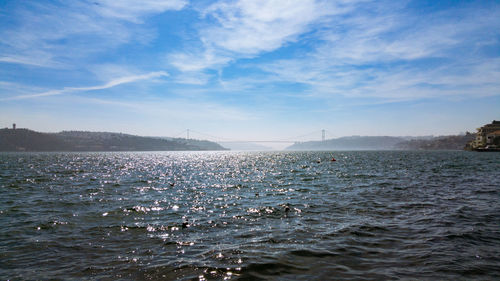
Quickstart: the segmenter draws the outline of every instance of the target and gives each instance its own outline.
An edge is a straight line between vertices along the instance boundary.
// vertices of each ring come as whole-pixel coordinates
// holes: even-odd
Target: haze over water
[[[419,279],[500,279],[500,209],[499,196],[500,160],[496,153],[388,151],[340,152],[193,152],[87,153],[1,153],[0,159],[0,277],[11,280],[57,279],[62,280],[174,280],[234,280]],[[330,162],[333,155],[338,161]]]

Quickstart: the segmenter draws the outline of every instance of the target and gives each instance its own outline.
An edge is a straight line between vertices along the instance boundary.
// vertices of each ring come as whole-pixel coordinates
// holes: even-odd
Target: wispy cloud
[[[183,52],[173,53],[168,55],[168,62],[178,69],[185,72],[195,72],[216,66],[222,66],[226,64],[232,60],[232,58],[224,55],[218,54],[213,50],[208,49],[195,53],[189,53]]]
[[[153,72],[146,74],[131,76],[121,77],[110,81],[102,85],[93,86],[85,87],[66,87],[62,89],[45,91],[45,92],[35,94],[21,95],[0,99],[5,101],[8,100],[15,100],[28,99],[40,97],[59,95],[75,92],[84,92],[88,91],[101,90],[111,88],[123,84],[131,83],[143,80],[148,80],[156,78],[168,76],[166,72],[161,71],[159,72]]]
[[[30,53],[19,54],[21,55],[15,54],[5,54],[2,56],[0,56],[0,62],[7,63],[26,65],[41,67],[60,67],[61,64],[53,60],[53,56],[51,54],[44,52],[38,52],[34,51]]]
[[[303,33],[309,30],[311,24],[315,23],[327,16],[331,16],[344,10],[330,2],[322,1],[307,0],[285,1],[277,0],[269,1],[241,0],[239,1],[229,1],[213,4],[204,11],[204,16],[214,18],[218,24],[207,28],[201,32],[202,40],[206,45],[213,46],[239,54],[250,55],[271,51],[281,47],[288,42],[294,41]]]
[[[11,26],[0,30],[0,62],[46,67],[59,67],[72,65],[86,58],[91,54],[101,53],[132,41],[150,41],[154,36],[154,31],[141,28],[142,19],[148,16],[162,13],[168,10],[178,10],[183,8],[188,2],[183,0],[157,1],[153,0],[143,1],[112,1],[104,0],[96,1],[46,3],[37,3],[23,2],[18,9],[9,12],[9,14],[4,16],[5,22]]]
[[[488,34],[497,34],[500,29],[500,21],[494,17],[499,13],[498,6],[491,10],[481,9],[453,8],[423,15],[414,13],[405,7],[406,3],[386,5],[372,1],[330,2],[312,1],[248,1],[218,2],[201,11],[203,16],[214,20],[215,24],[205,26],[199,30],[202,47],[197,51],[171,54],[169,58],[172,65],[183,71],[197,72],[206,69],[221,69],[242,58],[252,58],[266,52],[271,52],[290,44],[312,39],[316,43],[302,53],[295,54],[285,59],[256,63],[248,62],[247,66],[265,71],[268,75],[249,72],[245,78],[237,77],[219,80],[221,86],[241,86],[237,90],[244,90],[259,85],[282,83],[301,84],[310,88],[304,94],[322,98],[338,95],[355,98],[374,97],[392,101],[436,97],[457,96],[494,95],[499,93],[500,83],[493,77],[498,77],[500,65],[497,60],[485,60],[481,58],[481,49],[499,43]],[[486,75],[478,70],[489,69]]]
[[[201,11],[202,17],[209,22],[201,27],[199,31],[201,46],[190,51],[173,53],[168,56],[170,64],[183,71],[198,71],[209,68],[219,68],[239,58],[250,58],[265,52],[270,52],[280,48],[291,42],[296,42],[302,34],[311,30],[313,24],[318,24],[324,21],[328,21],[329,16],[344,13],[352,9],[358,1],[342,1],[334,3],[330,1],[302,0],[285,1],[281,0],[266,1],[262,0],[241,0],[237,1],[220,1],[213,4]]]
[[[359,11],[345,16],[342,20],[342,28],[335,28],[335,21],[321,33],[321,43],[304,55],[261,64],[254,66],[271,74],[269,83],[281,82],[302,84],[309,87],[308,93],[312,96],[326,98],[336,95],[358,98],[365,97],[374,97],[393,100],[398,99],[403,100],[435,97],[458,96],[480,96],[497,95],[500,91],[500,81],[494,77],[500,77],[500,61],[496,59],[484,59],[481,49],[498,44],[498,39],[492,39],[487,34],[499,34],[500,21],[494,19],[494,14],[498,15],[499,10],[483,10],[471,12],[464,10],[449,10],[435,14],[419,15],[403,13],[399,10],[384,10],[378,15],[376,5],[367,3],[367,7],[376,6],[368,13]]]
[[[133,22],[140,22],[141,18],[148,15],[153,14],[161,13],[168,10],[179,10],[185,7],[189,1],[185,0],[144,0],[140,1],[136,0],[122,0],[118,1],[112,0],[100,0],[93,2],[93,9],[97,11],[101,15],[105,17],[122,19]]]

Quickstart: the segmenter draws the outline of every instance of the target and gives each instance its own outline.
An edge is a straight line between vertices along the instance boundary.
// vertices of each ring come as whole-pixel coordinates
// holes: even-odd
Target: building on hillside
[[[478,149],[493,148],[498,148],[498,143],[500,136],[500,121],[495,120],[490,124],[485,125],[477,129],[476,137],[470,144],[470,148],[474,150]]]
[[[493,146],[500,147],[500,130],[496,130],[498,131],[495,131],[486,135],[486,146]]]

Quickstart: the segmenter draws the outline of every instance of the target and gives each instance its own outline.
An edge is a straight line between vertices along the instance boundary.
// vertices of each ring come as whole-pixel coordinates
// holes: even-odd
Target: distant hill
[[[190,147],[197,148],[193,150],[230,150],[230,148],[226,146],[222,146],[218,143],[206,140],[186,139],[178,138],[174,138],[170,140],[172,141],[185,144]]]
[[[0,129],[0,151],[175,151],[224,150],[228,150],[216,143],[207,141],[175,139],[169,140],[157,138],[136,136],[127,134],[103,132],[65,131],[58,133],[42,133],[26,129]]]
[[[468,142],[475,138],[475,134],[469,134],[463,135],[448,136],[432,137],[400,137],[378,136],[360,136],[344,137],[322,141],[313,141],[301,143],[296,143],[286,149],[289,150],[463,150]]]
[[[399,143],[395,147],[399,149],[412,150],[464,150],[468,142],[472,141],[475,137],[475,133],[474,135],[469,133],[464,135],[459,135],[445,136],[435,137],[431,139],[422,139],[410,140]]]
[[[388,150],[395,149],[395,145],[406,140],[401,137],[379,136],[352,136],[350,137],[344,137],[322,141],[313,141],[298,143],[296,143],[291,146],[286,149],[288,150]]]
[[[18,129],[14,130],[10,129],[0,129],[0,151],[54,151],[56,150],[67,151],[71,149],[71,144],[65,141],[63,138],[59,137],[55,134],[49,134],[37,132],[25,129]]]

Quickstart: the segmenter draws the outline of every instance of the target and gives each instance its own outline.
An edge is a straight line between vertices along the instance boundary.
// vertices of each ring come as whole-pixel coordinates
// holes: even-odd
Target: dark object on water
[[[290,209],[289,203],[285,203],[287,204],[280,205],[284,208],[285,214],[289,214],[287,213],[291,210]]]

